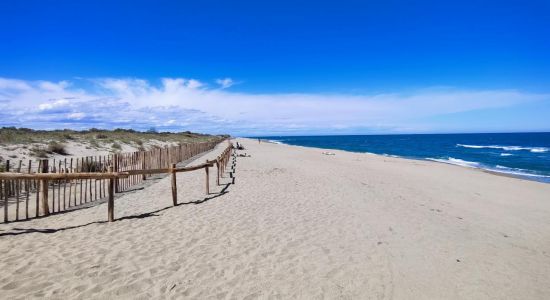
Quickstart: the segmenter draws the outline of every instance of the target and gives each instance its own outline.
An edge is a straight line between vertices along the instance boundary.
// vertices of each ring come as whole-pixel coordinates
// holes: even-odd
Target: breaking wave
[[[427,160],[466,167],[481,169],[493,172],[506,174],[525,177],[532,177],[544,179],[550,179],[550,176],[537,174],[532,173],[528,170],[517,168],[511,168],[499,165],[492,167],[486,166],[480,163],[450,157],[446,159],[431,158],[427,158]]]
[[[446,159],[428,158],[427,159],[427,160],[433,161],[450,164],[474,168],[479,168],[481,164],[477,162],[473,162],[454,158],[450,157]]]
[[[481,149],[485,148],[490,149],[501,149],[507,151],[515,151],[526,150],[535,153],[542,153],[550,151],[550,148],[542,147],[534,147],[512,146],[490,145],[474,145],[456,144],[456,146],[461,147],[468,148]]]

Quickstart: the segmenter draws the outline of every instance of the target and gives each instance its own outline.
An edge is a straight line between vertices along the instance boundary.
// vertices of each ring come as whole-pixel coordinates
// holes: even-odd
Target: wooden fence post
[[[218,187],[220,184],[220,170],[219,159],[216,160],[217,176],[217,180],[216,182]]]
[[[7,188],[5,189],[5,193],[9,196],[13,195],[12,194],[12,181],[10,180],[6,181],[5,184],[7,184]],[[10,160],[6,160],[5,168],[5,172],[10,172]],[[6,202],[7,204],[7,199]]]
[[[119,172],[119,155],[117,154],[113,154],[114,166],[114,170],[115,172]],[[114,182],[114,187],[116,193],[120,192],[119,187],[119,180],[117,177]]]
[[[208,165],[205,166],[206,180],[206,193],[207,195],[211,194],[209,192],[209,169]],[[208,161],[207,162],[208,164]]]
[[[225,160],[223,152],[220,159],[220,177],[223,178],[224,178],[224,166]]]
[[[141,156],[142,163],[141,165],[142,169],[146,169],[145,152],[141,152],[140,158]],[[144,173],[142,176],[142,180],[144,181],[146,180],[146,176]]]
[[[35,216],[38,217],[39,217],[39,197],[40,193],[39,188],[40,190],[39,183],[37,180],[34,181],[35,185],[36,195],[35,212]],[[38,164],[37,173],[41,172],[42,168],[42,161],[39,161]]]
[[[115,178],[111,178],[109,179],[108,190],[109,195],[108,202],[108,221],[113,223],[114,219],[114,198]],[[109,173],[113,173],[113,167],[109,165]]]
[[[172,195],[173,205],[176,206],[177,206],[177,194],[176,175],[176,164],[172,164],[171,169],[171,179],[172,191]]]
[[[7,180],[3,180],[3,184],[4,192],[3,194],[4,198],[4,223],[7,223],[8,221],[8,197],[7,188],[8,182]],[[2,187],[0,183],[0,188]]]
[[[25,211],[26,211],[25,215],[26,219],[29,219],[29,196],[31,188],[30,186],[31,182],[31,180],[26,180],[25,187],[26,191],[25,206],[26,204]],[[26,173],[30,174],[31,172],[31,170],[32,160],[29,160],[28,168],[28,172]]]
[[[42,208],[44,216],[48,216],[50,213],[49,209],[48,196],[48,181],[47,179],[43,179],[42,181],[41,179],[41,184],[42,204]],[[48,164],[48,160],[42,160],[42,173],[48,173],[49,171]]]

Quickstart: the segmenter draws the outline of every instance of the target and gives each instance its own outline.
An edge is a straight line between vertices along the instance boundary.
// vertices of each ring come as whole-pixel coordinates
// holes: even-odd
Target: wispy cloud
[[[217,78],[216,83],[219,84],[222,89],[228,88],[234,85],[236,83],[230,78],[225,78],[221,79],[218,79]]]
[[[0,77],[0,125],[40,128],[81,128],[100,127],[109,128],[120,127],[140,129],[155,127],[164,130],[192,130],[213,133],[256,134],[330,133],[371,132],[411,132],[435,130],[421,125],[424,118],[464,112],[511,107],[538,101],[550,101],[550,95],[527,93],[515,90],[485,90],[427,89],[405,94],[399,93],[389,93],[370,95],[294,93],[278,94],[262,94],[231,92],[224,89],[208,88],[207,84],[194,79],[174,78],[163,78],[158,85],[142,79],[130,78],[105,78],[88,80],[86,85],[68,81],[55,82],[43,81],[27,81]],[[216,82],[223,87],[228,87],[234,82],[228,78]]]

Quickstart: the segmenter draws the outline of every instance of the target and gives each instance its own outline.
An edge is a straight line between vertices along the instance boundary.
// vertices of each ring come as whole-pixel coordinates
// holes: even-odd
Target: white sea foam
[[[534,153],[542,153],[550,151],[550,148],[544,147],[532,147],[512,146],[490,145],[472,145],[458,144],[455,146],[467,148],[481,149],[485,148],[490,149],[501,149],[507,151],[512,151],[527,150]]]
[[[485,166],[477,162],[466,161],[464,160],[450,157],[446,159],[427,158],[427,160],[433,161],[455,165],[472,168],[481,169],[498,173],[520,176],[524,177],[539,178],[546,182],[550,177],[550,176],[530,173],[529,174],[529,170],[522,169],[516,168],[511,168],[500,165],[496,165],[494,168],[492,167]]]
[[[505,157],[509,156],[513,156],[513,154],[509,153],[502,153],[499,155]]]
[[[550,176],[530,173],[529,172],[528,170],[517,168],[511,168],[499,165],[498,166],[497,164],[496,169],[486,168],[487,170],[496,172],[501,173],[514,175],[530,177],[545,178],[550,178]]]
[[[427,160],[429,160],[444,163],[456,165],[467,167],[475,168],[479,168],[480,166],[481,165],[477,162],[466,161],[464,160],[450,157],[447,159],[427,158]]]
[[[267,142],[275,144],[284,144],[280,141],[276,140],[268,140]]]

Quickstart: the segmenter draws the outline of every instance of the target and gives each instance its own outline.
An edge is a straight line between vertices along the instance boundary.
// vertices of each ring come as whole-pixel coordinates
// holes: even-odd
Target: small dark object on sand
[[[237,141],[236,145],[236,149],[239,150],[244,150],[245,149],[243,145],[238,143]]]

